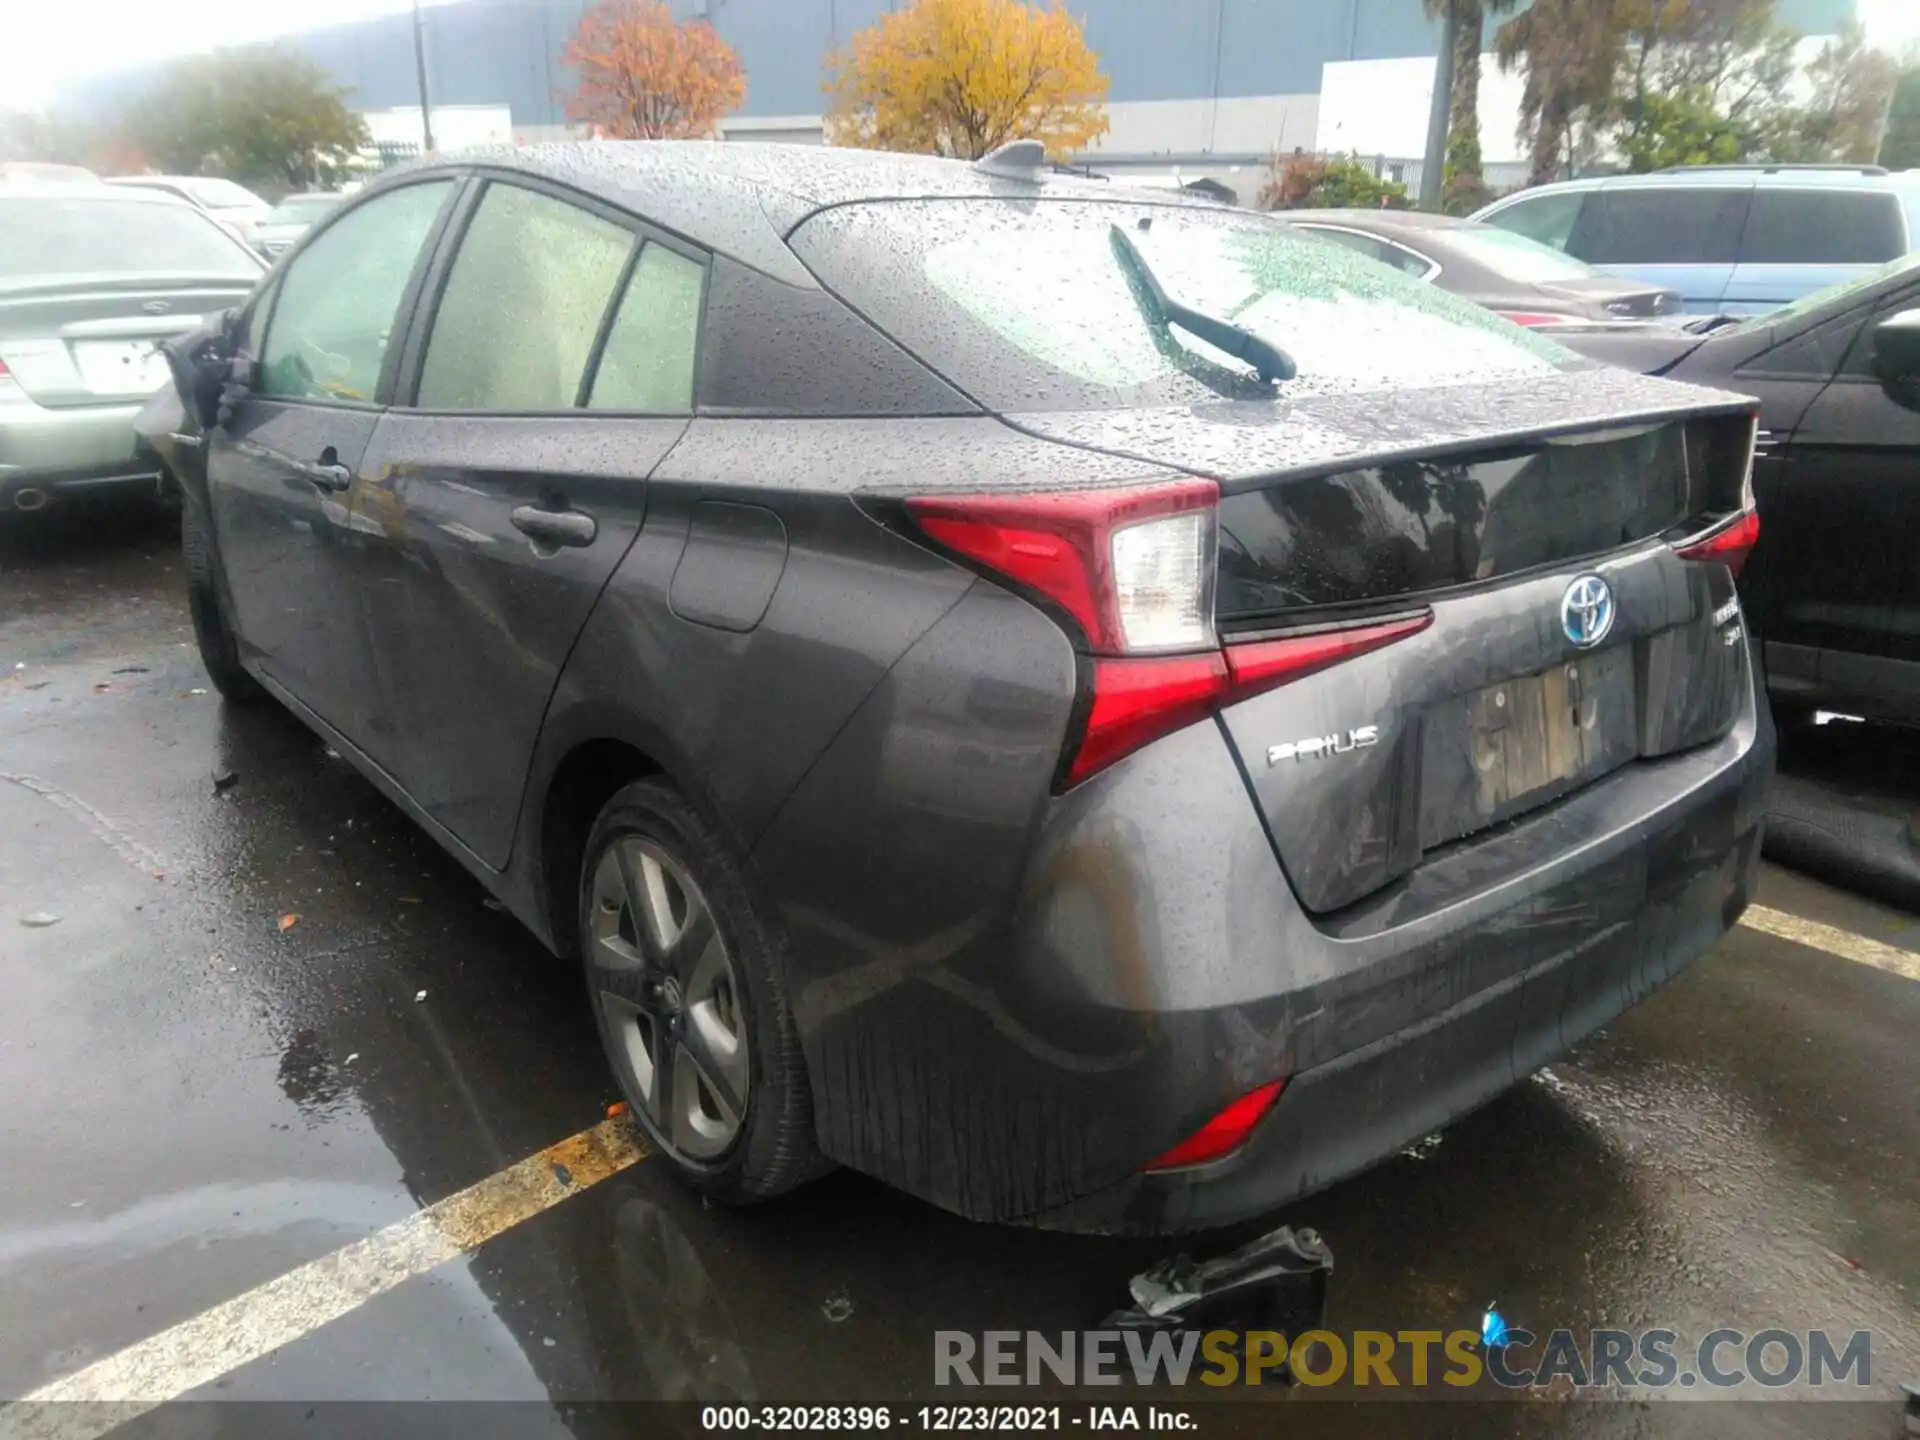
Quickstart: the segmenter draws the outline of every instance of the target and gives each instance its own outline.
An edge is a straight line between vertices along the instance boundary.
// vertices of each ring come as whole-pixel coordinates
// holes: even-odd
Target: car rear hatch
[[[1081,703],[1056,784],[1081,785],[1167,731],[1217,715],[1303,904],[1327,913],[1382,888],[1421,859],[1634,762],[1710,741],[1734,722],[1745,662],[1727,565],[1688,563],[1674,545],[1745,536],[1753,402],[1596,366],[1459,298],[1241,211],[1147,203],[1052,179],[1016,194],[990,174],[991,196],[847,204],[808,217],[788,241],[824,284],[1007,424],[1060,445],[1138,462],[1138,488],[1065,493],[1057,476],[1017,474],[968,496],[912,495],[905,506],[930,541],[1033,598],[1066,628],[1080,654]]]
[[[240,303],[252,287],[223,280],[143,278],[139,280],[77,277],[53,283],[0,285],[0,360],[30,399],[47,408],[123,403],[145,398],[171,378],[158,342],[198,327],[206,317]]]
[[[1744,511],[1753,422],[1750,409],[1717,396],[1702,414],[1623,413],[1583,423],[1571,388],[1556,405],[1535,391],[1541,422],[1556,409],[1573,421],[1405,447],[1375,443],[1375,456],[1265,468],[1258,456],[1289,448],[1242,425],[1235,447],[1247,468],[1220,481],[1215,627],[1227,657],[1320,640],[1330,659],[1221,710],[1218,717],[1299,899],[1316,914],[1339,910],[1407,874],[1426,855],[1491,829],[1630,765],[1711,742],[1732,727],[1749,684],[1731,577],[1720,561],[1736,557],[1724,542],[1696,551],[1701,535],[1723,541]],[[1225,471],[1215,417],[1106,416],[1093,423],[1058,415],[1019,416],[1021,426],[1085,443],[1099,427],[1111,445],[1185,469]],[[1462,427],[1463,396],[1403,395],[1392,426],[1439,436]],[[1481,396],[1473,408],[1497,412],[1497,398]],[[1586,386],[1626,394],[1593,374]]]

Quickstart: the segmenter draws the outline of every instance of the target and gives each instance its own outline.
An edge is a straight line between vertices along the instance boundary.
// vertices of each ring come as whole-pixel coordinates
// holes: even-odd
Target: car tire
[[[245,703],[259,699],[264,693],[258,682],[240,664],[237,644],[221,603],[209,537],[203,515],[192,503],[184,505],[180,523],[190,614],[203,665],[218,692],[229,701]]]
[[[751,901],[743,869],[715,829],[676,788],[652,777],[626,786],[603,807],[588,836],[579,883],[579,943],[589,999],[606,1053],[627,1103],[654,1150],[692,1187],[728,1203],[751,1203],[789,1190],[830,1168],[817,1149],[807,1074],[790,1003],[784,942]]]

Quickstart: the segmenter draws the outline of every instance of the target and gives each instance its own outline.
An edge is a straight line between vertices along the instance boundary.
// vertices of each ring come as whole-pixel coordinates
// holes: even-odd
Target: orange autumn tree
[[[832,143],[975,159],[1012,139],[1038,139],[1055,158],[1074,153],[1109,129],[1104,106],[1109,83],[1077,22],[1057,1],[1048,9],[1014,0],[916,0],[856,34],[847,50],[829,57],[826,89],[831,99],[827,135]]]
[[[577,87],[565,100],[570,118],[595,126],[600,133],[611,139],[684,139],[711,136],[719,119],[740,105],[745,95],[745,78],[736,52],[704,21],[675,22],[665,0],[600,0],[584,12],[564,55],[579,77]]]

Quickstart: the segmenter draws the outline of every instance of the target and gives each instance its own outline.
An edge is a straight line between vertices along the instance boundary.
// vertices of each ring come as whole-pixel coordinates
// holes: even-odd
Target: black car
[[[1782,720],[1800,720],[1822,708],[1903,723],[1920,723],[1920,376],[1920,256],[1908,256],[1863,279],[1815,293],[1781,310],[1743,321],[1707,316],[1674,333],[1569,334],[1564,341],[1590,355],[1647,373],[1745,392],[1759,398],[1762,426],[1754,478],[1762,534],[1739,580],[1749,623],[1764,643],[1764,669],[1774,708]]]
[[[979,164],[784,146],[589,144],[477,152],[385,175],[307,234],[242,311],[173,353],[180,395],[155,403],[144,426],[185,483],[185,571],[203,658],[225,696],[277,698],[419,822],[555,952],[581,965],[611,1065],[654,1147],[689,1181],[730,1200],[768,1196],[840,1161],[969,1216],[1111,1231],[1230,1222],[1355,1171],[1486,1100],[1647,994],[1715,942],[1751,896],[1772,746],[1732,588],[1753,432],[1751,402],[1602,368],[1486,312],[1242,211],[1050,175],[1037,145]]]
[[[1312,210],[1276,212],[1274,218],[1315,238],[1350,249],[1487,308],[1516,323],[1532,327],[1554,327],[1574,324],[1647,322],[1681,314],[1682,298],[1677,291],[1609,275],[1571,256],[1512,231],[1466,219],[1416,212],[1384,210]]]

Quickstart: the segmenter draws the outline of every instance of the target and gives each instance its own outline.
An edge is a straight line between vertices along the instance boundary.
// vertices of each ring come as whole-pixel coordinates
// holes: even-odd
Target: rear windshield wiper
[[[1295,378],[1298,372],[1294,360],[1283,349],[1239,324],[1203,313],[1170,298],[1130,238],[1118,224],[1110,225],[1110,239],[1116,256],[1129,278],[1130,288],[1150,325],[1163,334],[1174,325],[1221,351],[1252,365],[1260,381],[1268,385]],[[1197,364],[1227,379],[1228,386],[1247,379],[1207,364],[1200,356],[1189,356]],[[1184,367],[1204,382],[1221,389],[1216,380],[1194,367]]]

